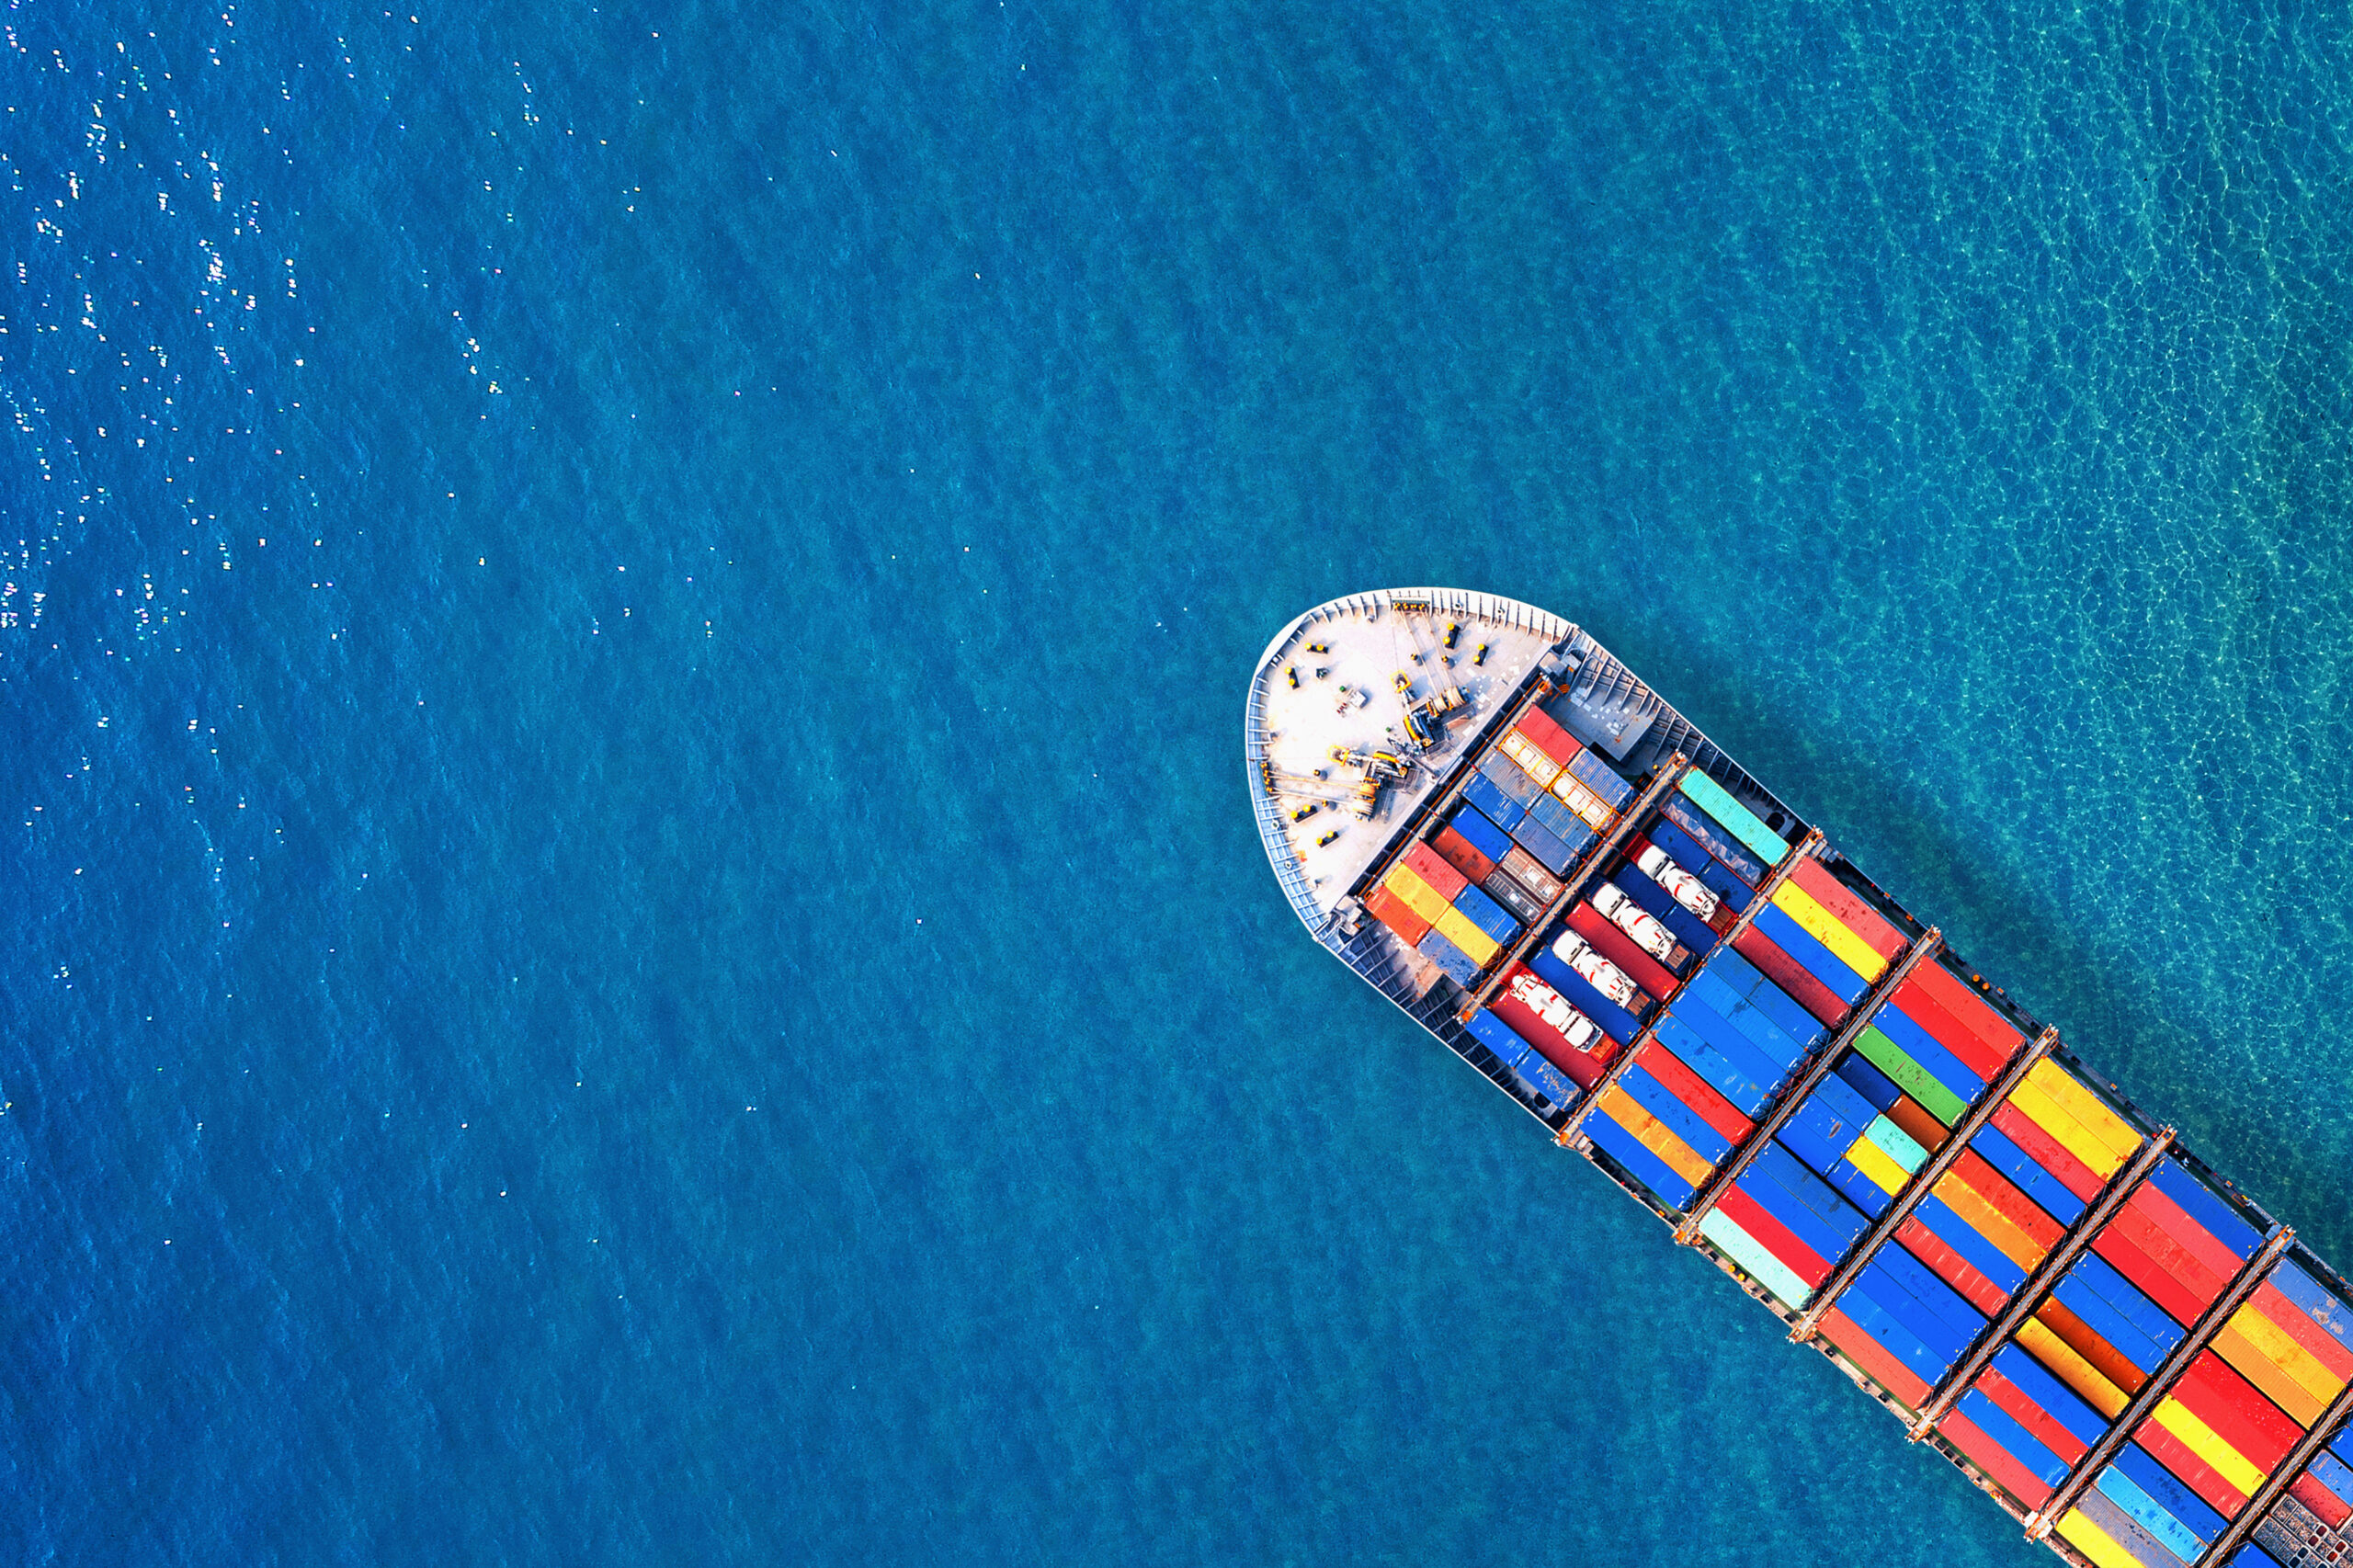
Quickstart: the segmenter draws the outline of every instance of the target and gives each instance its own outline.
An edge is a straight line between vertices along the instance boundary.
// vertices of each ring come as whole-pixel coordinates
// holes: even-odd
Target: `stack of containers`
[[[1510,1072],[1546,1114],[1571,1107],[1580,1093],[1566,1077],[1523,1037],[1488,1009],[1474,1012],[1468,1031],[1490,1051],[1505,1069]]]
[[[1401,926],[1393,917],[1399,905],[1424,927],[1413,946],[1466,989],[1519,929],[1512,916],[1427,844],[1415,844],[1392,867],[1366,907],[1404,938],[1414,928],[1411,923]]]
[[[1498,826],[1473,805],[1465,802],[1453,814],[1446,830],[1489,864],[1489,873],[1476,880],[1486,892],[1513,913],[1523,925],[1534,923],[1561,892],[1561,884]]]
[[[2308,1272],[2290,1260],[2278,1266],[2211,1344],[2193,1359],[2098,1482],[2099,1500],[2087,1497],[2070,1540],[2083,1539],[2088,1555],[2109,1542],[2132,1560],[2154,1564],[2174,1560],[2143,1550],[2152,1540],[2175,1558],[2192,1560],[2235,1517],[2353,1372],[2353,1312]],[[2139,1285],[2177,1323],[2192,1322],[2220,1294],[2262,1238],[2237,1204],[2170,1157],[2161,1163],[2093,1247]],[[2295,1481],[2290,1494],[2335,1524],[2353,1516],[2353,1500],[2330,1490],[2327,1476],[2346,1473],[2342,1460],[2325,1455]]]
[[[1586,1126],[1591,1141],[1672,1209],[1684,1209],[1714,1165],[1747,1134],[1752,1119],[1822,1035],[1819,1025],[1734,953],[1720,952],[1688,982],[1654,1029],[1652,1043],[1615,1092],[1604,1095]]]
[[[1881,1248],[1821,1321],[1821,1335],[1903,1403],[1916,1409],[1984,1327],[1988,1318],[1904,1246]]]
[[[1465,785],[1465,799],[1484,813],[1553,876],[1560,876],[1594,840],[1595,830],[1546,792],[1582,751],[1577,743],[1539,710],[1531,709],[1479,763],[1478,775]]]
[[[2342,1433],[2316,1456],[2290,1488],[2290,1495],[2316,1516],[2326,1528],[2342,1531],[2353,1515],[2353,1433]]]
[[[2107,1427],[2107,1419],[2013,1344],[1997,1352],[1990,1365],[1938,1426],[1941,1436],[2030,1509],[2039,1507]]]

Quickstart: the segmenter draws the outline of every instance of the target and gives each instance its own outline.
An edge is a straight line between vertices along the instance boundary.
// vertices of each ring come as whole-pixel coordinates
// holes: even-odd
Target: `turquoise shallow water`
[[[6,506],[4,866],[17,913],[0,984],[1,1553],[25,1562],[2023,1562],[2043,1561],[1991,1505],[1304,937],[1251,831],[1237,745],[1244,678],[1268,634],[1310,603],[1392,581],[1492,588],[1583,621],[2146,1105],[2341,1263],[2353,1262],[2347,987],[2350,88],[2343,19],[2301,9],[1395,6],[246,6],[184,16],[27,0],[6,17]]]

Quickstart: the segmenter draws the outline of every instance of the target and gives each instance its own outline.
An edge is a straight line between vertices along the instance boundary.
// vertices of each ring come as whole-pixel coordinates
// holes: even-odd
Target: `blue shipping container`
[[[1522,820],[1511,831],[1516,841],[1556,877],[1564,876],[1574,859],[1574,853],[1569,846],[1533,818]]]
[[[1502,792],[1484,775],[1475,774],[1464,784],[1463,798],[1480,813],[1506,831],[1519,824],[1526,816],[1526,808]]]
[[[1509,853],[1513,846],[1506,831],[1476,809],[1474,804],[1458,808],[1451,820],[1451,824],[1461,836],[1483,856],[1499,865]]]
[[[1779,906],[1768,903],[1757,912],[1752,925],[1834,994],[1851,1006],[1869,989],[1869,983]]]
[[[1731,1148],[1730,1142],[1639,1063],[1627,1071],[1620,1080],[1620,1087],[1711,1165],[1722,1160]]]
[[[2064,1478],[2070,1467],[1992,1401],[1972,1388],[1959,1400],[1961,1413],[2024,1468],[2046,1484],[2054,1486]]]
[[[1703,992],[1696,985],[1687,985],[1673,1006],[1688,1025],[1740,1063],[1754,1061],[1760,1081],[1778,1088],[1803,1054],[1799,1047],[1751,1008],[1719,994]],[[1735,1018],[1720,1010],[1719,1006],[1729,1006]]]
[[[1531,806],[1543,792],[1531,777],[1515,762],[1496,750],[1482,759],[1478,771],[1506,796],[1524,806]]]
[[[1585,822],[1550,793],[1541,796],[1530,805],[1529,815],[1567,844],[1588,830]]]
[[[1488,1009],[1481,1008],[1474,1013],[1467,1026],[1468,1031],[1507,1067],[1515,1064],[1533,1049],[1528,1041]]]
[[[1932,1191],[1916,1207],[1914,1213],[1924,1226],[1969,1265],[2006,1293],[2013,1292],[2027,1279],[2025,1271]]]
[[[1467,990],[1476,983],[1480,967],[1434,927],[1426,935],[1416,949]]]
[[[1809,1047],[1826,1038],[1827,1028],[1767,979],[1738,952],[1724,948],[1711,958],[1703,971],[1767,1017],[1788,1037]],[[1730,1010],[1722,1009],[1729,1018],[1734,1016]]]
[[[1903,1096],[1903,1090],[1859,1052],[1849,1050],[1841,1059],[1834,1069],[1835,1075],[1853,1087],[1882,1113],[1893,1107]]]
[[[2242,1259],[2251,1256],[2262,1237],[2230,1204],[2198,1180],[2187,1168],[2169,1156],[2162,1159],[2151,1176],[2155,1187]]]
[[[1518,934],[1519,926],[1513,916],[1476,885],[1467,884],[1453,899],[1453,907],[1473,925],[1499,945],[1506,945]]]
[[[1539,1052],[1531,1051],[1514,1068],[1514,1072],[1542,1098],[1557,1108],[1565,1108],[1574,1104],[1580,1094],[1574,1082]]]
[[[1567,766],[1567,770],[1614,810],[1622,808],[1635,792],[1633,787],[1611,769],[1592,748],[1586,748],[1578,753]]]
[[[2096,1441],[2109,1425],[2107,1419],[2045,1369],[2034,1357],[2014,1343],[2006,1346],[1994,1357],[1993,1367],[2063,1428],[2086,1445]]]
[[[1672,1014],[1659,1021],[1654,1039],[1744,1115],[1755,1119],[1767,1099],[1771,1081],[1758,1077],[1760,1067],[1770,1068],[1759,1055],[1748,1055],[1746,1064],[1737,1062],[1690,1028],[1679,1016]]]
[[[1973,1102],[1985,1082],[1900,1009],[1889,1006],[1873,1014],[1870,1024],[1965,1105]]]
[[[1606,1153],[1643,1187],[1647,1187],[1670,1208],[1680,1211],[1693,1199],[1693,1187],[1603,1111],[1588,1115],[1582,1128],[1598,1151]]]

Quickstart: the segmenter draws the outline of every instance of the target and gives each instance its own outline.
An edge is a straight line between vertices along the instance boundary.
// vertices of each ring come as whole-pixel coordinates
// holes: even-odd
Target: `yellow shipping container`
[[[2043,1366],[2103,1415],[2113,1420],[2129,1404],[2129,1396],[2041,1321],[2030,1316],[2020,1327],[2016,1337]]]
[[[2251,1303],[2242,1307],[2216,1338],[2215,1348],[2222,1357],[2300,1424],[2309,1427],[2344,1385],[2325,1366]]]
[[[1713,1167],[1677,1136],[1615,1085],[1597,1102],[1597,1108],[1633,1136],[1694,1187],[1703,1183]]]
[[[1875,981],[1887,967],[1887,960],[1874,951],[1816,900],[1792,881],[1786,881],[1774,892],[1773,902],[1864,981]]]
[[[1433,926],[1462,951],[1475,964],[1484,968],[1501,949],[1496,942],[1459,911],[1449,905],[1432,923]]]
[[[2125,1161],[2036,1083],[2030,1071],[2028,1080],[2018,1085],[2008,1101],[2103,1178],[2109,1176]],[[2038,1062],[2037,1071],[2048,1062]]]
[[[1401,863],[1393,867],[1384,879],[1383,885],[1403,902],[1420,918],[1434,925],[1442,915],[1452,913],[1451,905],[1409,867]]]
[[[2157,1405],[2154,1418],[2239,1491],[2251,1495],[2259,1488],[2267,1474],[2174,1398],[2167,1397]]]
[[[2119,1543],[2079,1510],[2071,1508],[2057,1526],[2057,1532],[2099,1568],[2144,1568],[2139,1557]]]
[[[2142,1142],[2141,1136],[2118,1117],[2096,1094],[2047,1058],[2029,1070],[2029,1081],[2034,1083],[2093,1135],[2115,1152],[2120,1161],[2131,1156]]]
[[[1890,1155],[1869,1137],[1859,1137],[1845,1153],[1845,1158],[1870,1179],[1892,1196],[1899,1193],[1909,1179],[1909,1174]]]

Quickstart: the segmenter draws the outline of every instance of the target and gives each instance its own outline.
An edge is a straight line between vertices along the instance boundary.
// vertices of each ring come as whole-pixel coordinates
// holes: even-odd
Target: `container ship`
[[[1245,755],[1257,823],[1279,885],[1314,939],[1665,1223],[1893,1415],[2067,1562],[2102,1568],[2297,1568],[2353,1559],[2353,1288],[2280,1222],[2092,1070],[2030,1014],[1577,626],[1524,604],[1472,591],[1411,588],[1338,598],[1298,618],[1269,643],[1248,690]]]

